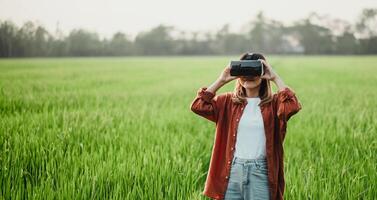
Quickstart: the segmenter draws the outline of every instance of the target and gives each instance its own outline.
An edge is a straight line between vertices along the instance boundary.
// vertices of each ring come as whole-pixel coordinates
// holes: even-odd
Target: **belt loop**
[[[260,168],[260,164],[258,159],[255,159],[256,167],[259,168]]]
[[[232,166],[233,166],[236,160],[236,156],[233,156],[232,162]]]

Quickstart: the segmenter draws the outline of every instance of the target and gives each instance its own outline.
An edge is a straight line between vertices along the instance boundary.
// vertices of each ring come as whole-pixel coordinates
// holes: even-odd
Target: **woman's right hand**
[[[237,76],[231,76],[230,74],[230,70],[231,68],[229,63],[224,69],[221,74],[219,78],[220,81],[224,83],[224,84],[229,82],[235,79],[237,79]]]

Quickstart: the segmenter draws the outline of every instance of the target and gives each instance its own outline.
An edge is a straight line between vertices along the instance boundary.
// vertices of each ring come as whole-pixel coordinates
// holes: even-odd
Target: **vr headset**
[[[231,67],[230,71],[230,75],[233,76],[262,76],[264,72],[263,65],[263,64],[261,61],[257,60],[247,60],[248,57],[251,57],[252,54],[248,54],[246,58],[246,60],[232,61],[230,63],[230,67]]]

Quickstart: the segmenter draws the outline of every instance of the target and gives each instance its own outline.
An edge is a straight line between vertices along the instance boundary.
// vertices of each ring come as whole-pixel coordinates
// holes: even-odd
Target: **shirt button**
[[[234,137],[237,135],[233,134],[233,138]]]
[[[232,146],[231,150],[235,149],[233,148]]]
[[[228,164],[232,163],[230,162],[232,161],[228,161]]]
[[[224,178],[228,179],[230,177],[227,176]]]
[[[240,120],[238,119],[237,117],[236,121]]]

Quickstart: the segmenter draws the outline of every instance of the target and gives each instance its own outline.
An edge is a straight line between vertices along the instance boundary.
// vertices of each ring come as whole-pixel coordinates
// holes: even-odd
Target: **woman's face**
[[[261,84],[262,78],[261,80],[260,76],[253,77],[247,76],[242,76],[240,77],[239,78],[240,83],[244,88],[248,89],[252,89],[257,87]]]

